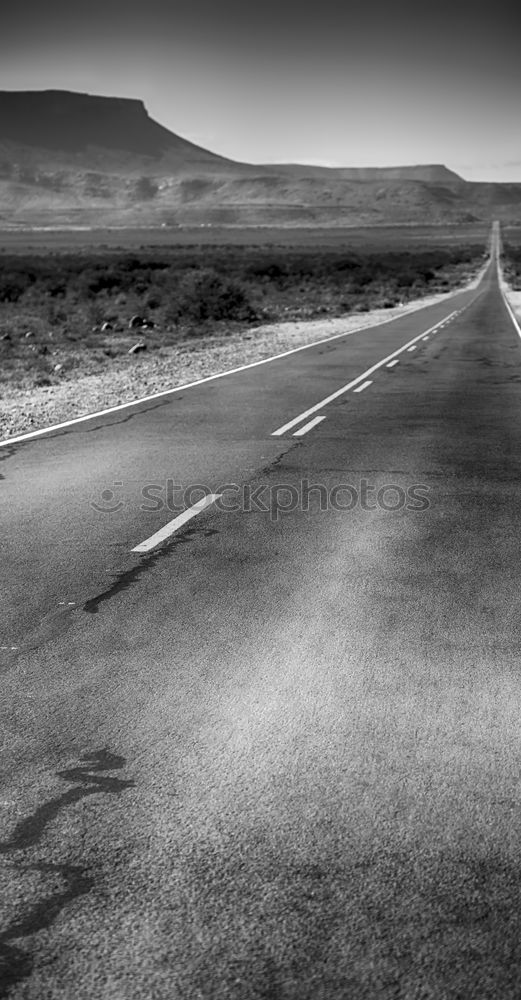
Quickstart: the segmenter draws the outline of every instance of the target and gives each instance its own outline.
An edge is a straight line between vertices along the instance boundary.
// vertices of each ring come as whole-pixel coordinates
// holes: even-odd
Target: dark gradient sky
[[[67,89],[143,99],[151,116],[172,130],[223,155],[254,162],[296,161],[358,166],[442,161],[470,179],[521,180],[521,131],[519,127],[521,88],[521,18],[513,4],[500,0],[492,4],[398,0],[343,3],[326,0],[314,4],[268,0],[253,5],[244,0],[144,0],[139,5],[116,0],[68,0],[18,0],[0,14],[0,89]]]

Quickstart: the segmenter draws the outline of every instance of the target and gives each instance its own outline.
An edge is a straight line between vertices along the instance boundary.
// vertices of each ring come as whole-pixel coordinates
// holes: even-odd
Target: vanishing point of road
[[[491,262],[478,286],[401,318],[177,391],[5,444],[0,450],[2,547],[0,875],[0,995],[21,1000],[516,1000],[521,996],[521,336],[498,286],[495,237]]]

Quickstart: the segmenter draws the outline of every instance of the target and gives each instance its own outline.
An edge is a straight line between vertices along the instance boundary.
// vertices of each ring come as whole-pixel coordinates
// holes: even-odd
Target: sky
[[[254,163],[299,162],[338,166],[387,166],[418,163],[444,163],[469,180],[521,181],[521,131],[519,127],[521,90],[520,27],[513,3],[501,0],[483,5],[482,0],[435,3],[431,0],[313,0],[261,0],[140,0],[17,0],[0,11],[0,90],[64,89],[143,100],[151,117],[176,133],[223,156]]]

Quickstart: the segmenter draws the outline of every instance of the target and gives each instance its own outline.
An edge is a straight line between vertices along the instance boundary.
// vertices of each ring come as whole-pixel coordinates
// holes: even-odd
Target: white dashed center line
[[[416,346],[414,345],[408,348],[408,352],[411,352],[416,350]]]
[[[388,363],[386,367],[391,368],[398,364],[399,363],[399,359],[394,359]]]
[[[154,548],[175,532],[184,524],[199,513],[212,504],[222,496],[222,494],[209,494],[169,522],[154,534],[131,550],[133,552],[142,553],[147,552]]]
[[[358,393],[362,392],[365,389],[372,384],[372,380],[368,380],[363,383],[359,386],[353,390],[353,392]]]
[[[307,418],[349,391],[362,391],[354,388],[363,383],[367,376],[372,374],[409,348],[413,342],[419,341],[426,333],[430,333],[441,327],[442,320],[405,344],[373,365],[351,381],[287,422],[272,432],[272,436],[280,436],[291,430]],[[452,318],[456,311],[452,312],[448,318]],[[366,381],[363,388],[372,383]]]
[[[295,432],[293,436],[301,436],[305,434],[315,426],[319,423],[325,419],[325,415],[321,415],[314,418],[302,427],[297,431]]]

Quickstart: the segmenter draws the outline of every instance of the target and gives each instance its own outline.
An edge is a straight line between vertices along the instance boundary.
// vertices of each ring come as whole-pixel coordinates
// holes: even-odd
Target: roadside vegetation
[[[483,244],[414,246],[414,250],[307,246],[187,246],[142,248],[138,251],[87,250],[70,253],[3,253],[0,258],[0,357],[2,381],[21,388],[52,385],[82,375],[131,364],[140,351],[165,353],[181,342],[227,336],[231,332],[282,320],[304,320],[386,308],[431,294],[447,292],[469,279],[483,263]]]
[[[503,242],[502,263],[504,276],[513,291],[521,291],[521,228],[515,232],[509,232],[509,238]]]

